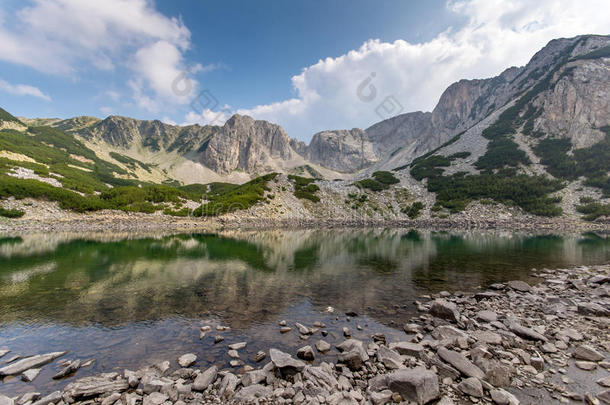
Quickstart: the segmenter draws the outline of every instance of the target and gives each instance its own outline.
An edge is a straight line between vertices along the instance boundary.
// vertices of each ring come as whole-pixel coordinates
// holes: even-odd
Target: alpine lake
[[[392,341],[404,336],[403,325],[418,314],[416,302],[423,295],[444,291],[471,291],[495,283],[518,279],[534,284],[533,269],[558,268],[610,262],[610,236],[595,234],[524,234],[496,231],[441,232],[404,229],[329,229],[319,230],[230,231],[211,234],[27,234],[0,238],[0,347],[12,350],[0,360],[1,367],[12,357],[68,350],[63,359],[96,360],[93,364],[59,381],[50,378],[62,368],[56,362],[46,365],[34,381],[26,384],[18,376],[5,378],[0,384],[0,392],[13,396],[33,389],[43,392],[61,388],[77,377],[137,368],[167,359],[177,369],[176,357],[186,353],[197,354],[197,368],[216,364],[220,368],[229,368],[228,344],[247,341],[247,347],[240,351],[242,363],[254,365],[254,354],[272,347],[292,353],[305,344],[295,326],[297,322],[311,327],[315,321],[324,323],[331,344],[343,339],[343,327],[348,327],[355,338],[367,339],[375,332],[383,333]],[[279,323],[283,320],[294,330],[281,334]],[[316,362],[334,359],[336,352],[316,357]],[[211,331],[202,334],[200,327],[211,326]],[[214,344],[216,336],[224,338],[222,342]]]

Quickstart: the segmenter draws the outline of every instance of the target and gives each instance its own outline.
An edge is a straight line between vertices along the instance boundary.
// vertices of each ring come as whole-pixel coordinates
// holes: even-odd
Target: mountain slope
[[[275,186],[262,185],[247,201],[244,215],[270,215],[294,218],[363,218],[404,219],[421,215],[425,218],[465,216],[469,221],[486,211],[504,215],[581,216],[597,219],[610,216],[610,36],[591,35],[554,40],[534,55],[526,66],[509,68],[494,79],[462,80],[446,88],[433,112],[412,112],[382,121],[367,129],[333,130],[316,133],[309,145],[291,139],[280,126],[235,114],[222,126],[178,126],[114,116],[101,120],[87,116],[67,119],[18,119],[0,109],[0,179],[15,187],[15,178],[39,182],[84,194],[88,198],[118,187],[222,182],[259,184],[255,177],[273,172],[328,179],[319,182],[292,176],[277,176]],[[243,203],[239,194],[232,194],[234,185],[221,185],[215,199]],[[192,185],[198,195],[215,186]],[[140,200],[137,207],[150,209],[149,200]]]

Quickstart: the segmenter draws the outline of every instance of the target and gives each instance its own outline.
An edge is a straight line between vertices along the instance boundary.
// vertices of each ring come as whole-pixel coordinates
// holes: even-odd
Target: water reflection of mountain
[[[301,230],[297,231],[227,232],[218,235],[190,234],[154,237],[135,237],[128,235],[99,235],[75,238],[68,235],[25,235],[19,238],[1,239],[0,248],[0,322],[58,322],[79,325],[94,323],[110,326],[136,321],[155,320],[172,316],[199,317],[205,314],[217,315],[234,328],[248,327],[253,322],[266,321],[307,297],[318,310],[327,306],[370,313],[384,321],[384,313],[393,313],[395,305],[410,305],[417,296],[430,290],[461,289],[521,277],[532,268],[610,261],[610,240],[592,235],[557,237],[473,232],[457,234],[395,230]]]

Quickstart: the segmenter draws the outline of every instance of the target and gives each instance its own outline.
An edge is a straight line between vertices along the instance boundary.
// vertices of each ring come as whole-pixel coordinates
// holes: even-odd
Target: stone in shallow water
[[[317,350],[321,353],[323,353],[327,352],[331,349],[331,345],[330,344],[323,340],[318,340],[315,345]]]
[[[80,360],[76,360],[68,364],[59,372],[52,377],[54,379],[60,379],[65,377],[71,374],[76,372],[81,367],[81,363]]]
[[[238,342],[240,343],[235,343],[228,346],[230,350],[240,350],[246,347],[247,346],[247,342]]]
[[[197,360],[197,356],[196,355],[192,353],[188,353],[183,355],[179,357],[177,361],[180,366],[185,368],[190,366],[194,364]]]
[[[68,353],[64,351],[62,352],[55,352],[39,355],[37,355],[25,358],[7,366],[0,369],[0,377],[11,375],[15,375],[20,374],[25,371],[31,368],[38,368]]]
[[[258,351],[255,355],[253,359],[257,363],[261,361],[266,357],[266,353],[263,351]]]
[[[303,325],[299,323],[295,323],[295,325],[299,331],[300,334],[305,335],[309,335],[311,331],[310,330],[310,329]]]
[[[26,382],[32,382],[39,374],[41,370],[40,368],[35,368],[24,371],[21,376],[21,379]]]
[[[307,345],[298,349],[297,353],[297,357],[301,359],[309,361],[314,360],[315,356],[314,352],[311,346]]]

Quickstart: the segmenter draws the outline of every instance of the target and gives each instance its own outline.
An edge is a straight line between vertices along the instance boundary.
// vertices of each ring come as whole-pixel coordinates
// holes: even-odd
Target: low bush
[[[610,216],[610,204],[602,204],[598,202],[590,202],[583,205],[576,206],[577,211],[583,214],[585,214],[583,218],[589,221],[593,221],[598,218],[602,216]]]
[[[229,188],[226,192],[214,194],[210,193],[206,196],[209,202],[201,206],[192,212],[194,216],[216,216],[228,213],[247,209],[264,200],[265,192],[270,190],[266,184],[277,176],[277,173],[271,173],[252,180],[244,184]]]
[[[384,190],[389,189],[391,185],[396,184],[401,181],[390,172],[386,171],[377,171],[372,174],[372,178],[363,179],[354,183],[354,185],[360,188],[368,189],[374,192],[378,192]]]
[[[409,218],[413,219],[417,218],[421,214],[421,210],[424,208],[424,204],[422,202],[416,201],[411,205],[403,210],[403,213],[408,214]]]
[[[25,213],[25,212],[20,210],[10,209],[6,209],[2,207],[0,207],[0,216],[8,218],[19,218],[26,214]]]
[[[294,196],[300,199],[305,199],[309,200],[313,202],[319,202],[320,198],[316,194],[317,191],[319,191],[319,187],[314,183],[316,179],[303,177],[295,175],[289,175],[288,178],[294,182]]]

